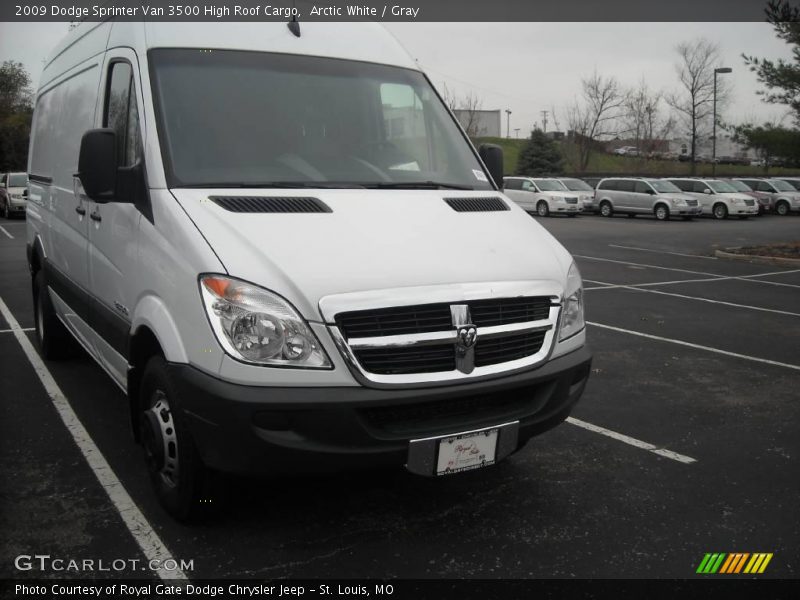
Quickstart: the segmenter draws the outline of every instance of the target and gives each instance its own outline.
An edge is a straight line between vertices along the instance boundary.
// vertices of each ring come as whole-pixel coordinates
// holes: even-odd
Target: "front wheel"
[[[654,211],[655,218],[660,221],[664,221],[668,220],[670,215],[669,210],[665,205],[661,204],[656,207]]]
[[[605,201],[600,204],[600,214],[604,217],[613,217],[613,209],[610,202]]]
[[[780,201],[782,202],[777,203],[775,209],[776,213],[781,216],[786,216],[790,213],[790,208],[788,203],[784,201]]]
[[[540,201],[537,205],[537,214],[541,217],[547,217],[549,214],[549,208],[548,204],[544,201]]]
[[[154,356],[148,362],[143,373],[140,391],[140,428],[146,463],[152,486],[161,505],[171,516],[180,521],[189,521],[197,519],[214,507],[214,502],[220,503],[214,488],[214,476],[204,465],[184,420],[181,410],[181,398],[171,381],[163,356]]]
[[[713,215],[715,219],[722,220],[727,218],[728,214],[728,209],[723,203],[719,203],[713,206]]]

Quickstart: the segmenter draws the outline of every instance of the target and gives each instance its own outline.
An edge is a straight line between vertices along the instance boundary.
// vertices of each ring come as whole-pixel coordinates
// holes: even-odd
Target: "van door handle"
[[[86,212],[86,209],[80,205],[75,207],[75,212],[82,216],[85,216]]]
[[[90,214],[90,218],[94,221],[98,222],[102,221],[102,219],[101,215],[97,211],[94,211]]]

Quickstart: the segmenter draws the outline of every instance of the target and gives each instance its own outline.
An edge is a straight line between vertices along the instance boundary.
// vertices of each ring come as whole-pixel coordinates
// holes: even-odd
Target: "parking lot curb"
[[[794,259],[779,257],[773,257],[734,253],[720,250],[715,250],[715,256],[726,259],[750,262],[752,263],[794,267],[800,267],[800,259]]]

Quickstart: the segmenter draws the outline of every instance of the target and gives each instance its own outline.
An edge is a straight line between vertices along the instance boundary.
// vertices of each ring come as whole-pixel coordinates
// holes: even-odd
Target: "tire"
[[[72,357],[79,353],[79,345],[57,316],[48,293],[43,270],[38,270],[34,277],[32,284],[36,337],[39,345],[41,355],[48,360],[54,360]]]
[[[712,208],[712,214],[715,219],[720,220],[725,220],[728,216],[728,210],[725,204],[721,203],[716,203]]]
[[[549,216],[549,208],[547,202],[543,201],[539,201],[537,205],[537,214],[541,217],[545,217]]]
[[[665,204],[660,204],[655,207],[654,212],[655,218],[660,221],[665,221],[669,220],[670,214],[669,209]]]
[[[614,212],[611,203],[607,201],[603,201],[600,205],[600,212],[601,216],[606,217],[612,217]]]
[[[788,202],[784,201],[779,201],[775,206],[775,213],[781,216],[785,216],[789,215],[790,209]]]
[[[143,372],[139,398],[140,429],[145,461],[150,479],[157,498],[165,511],[178,521],[186,522],[195,521],[207,516],[219,506],[221,499],[216,475],[205,467],[184,420],[179,393],[171,380],[163,357],[157,354],[148,361]]]

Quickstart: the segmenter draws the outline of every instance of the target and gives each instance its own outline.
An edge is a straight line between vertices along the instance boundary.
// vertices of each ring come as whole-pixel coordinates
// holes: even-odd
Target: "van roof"
[[[109,48],[118,45],[117,39],[135,40],[134,49],[141,54],[152,48],[201,48],[283,53],[357,60],[415,69],[420,68],[394,36],[380,24],[369,22],[300,22],[301,37],[295,37],[289,30],[286,22],[198,22],[184,23],[162,22],[133,22],[111,20],[101,23],[84,21],[71,30],[48,57],[47,65],[98,27],[108,27]]]

